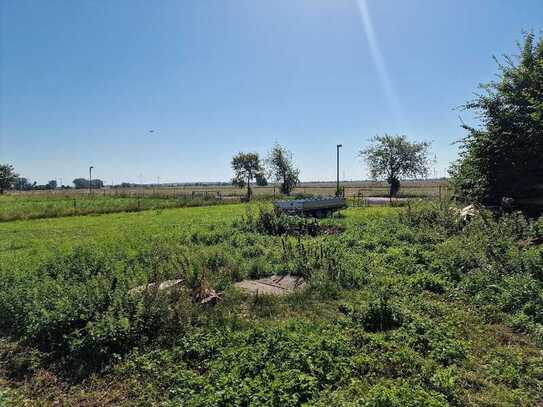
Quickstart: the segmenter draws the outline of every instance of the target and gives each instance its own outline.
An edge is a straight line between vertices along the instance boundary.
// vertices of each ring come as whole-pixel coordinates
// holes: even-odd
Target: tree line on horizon
[[[38,184],[36,181],[32,182],[27,178],[21,176],[15,172],[15,168],[9,164],[0,164],[0,194],[2,194],[8,190],[27,191],[36,190],[54,190],[59,188],[64,189],[71,189],[72,187],[68,185],[59,185],[56,180],[51,180],[44,184]],[[78,189],[88,189],[90,183],[93,189],[104,188],[104,182],[99,179],[92,179],[89,183],[89,180],[84,178],[77,178],[72,181],[73,188]]]

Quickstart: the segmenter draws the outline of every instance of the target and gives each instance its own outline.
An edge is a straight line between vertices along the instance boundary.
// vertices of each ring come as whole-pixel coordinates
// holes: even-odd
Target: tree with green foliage
[[[517,58],[505,56],[505,62],[501,63],[495,58],[499,71],[498,79],[492,82],[480,85],[482,93],[462,107],[467,110],[474,111],[480,119],[481,127],[474,127],[462,124],[469,134],[461,141],[460,159],[451,167],[450,172],[457,194],[461,199],[487,203],[498,203],[505,197],[511,197],[516,199],[529,197],[537,192],[537,185],[543,183],[543,36],[535,43],[533,34],[529,33],[524,36],[524,44],[519,46],[521,52]]]
[[[299,169],[296,168],[292,157],[292,153],[284,147],[277,143],[272,148],[268,155],[266,162],[268,166],[270,174],[271,174],[275,181],[280,183],[280,192],[286,195],[289,195],[299,182]]]
[[[6,164],[0,164],[0,194],[3,194],[5,190],[11,189],[18,177],[18,174],[16,174],[12,165]]]
[[[429,155],[430,142],[410,142],[405,135],[386,135],[374,137],[371,141],[372,145],[359,151],[359,156],[363,158],[369,168],[370,176],[374,179],[385,179],[389,184],[389,194],[391,197],[396,196],[400,188],[400,180],[404,178],[422,176],[427,176],[430,164]]]
[[[89,180],[84,178],[77,178],[72,181],[76,189],[88,189],[89,187]],[[98,189],[103,188],[104,184],[103,180],[97,179],[92,179],[91,184],[93,189]]]
[[[48,189],[52,190],[56,189],[58,185],[56,180],[50,180],[46,185],[46,189]]]
[[[77,178],[72,181],[76,189],[82,189],[87,188],[89,187],[89,183],[88,179],[82,178]]]
[[[264,173],[259,173],[255,175],[256,183],[259,186],[266,186],[268,185],[268,181]]]
[[[263,173],[263,168],[260,161],[259,155],[256,153],[245,153],[241,152],[233,157],[231,164],[234,174],[232,181],[233,184],[238,186],[241,188],[247,186],[247,199],[250,200],[252,193],[250,184],[257,176],[260,177]]]
[[[33,185],[27,178],[23,177],[17,177],[14,183],[14,187],[16,190],[23,191],[31,190],[33,187]]]

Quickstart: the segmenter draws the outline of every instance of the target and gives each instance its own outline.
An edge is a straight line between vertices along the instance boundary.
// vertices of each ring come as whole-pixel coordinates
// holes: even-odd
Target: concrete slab
[[[270,277],[254,280],[244,280],[233,285],[253,295],[263,294],[276,295],[283,295],[288,294],[297,289],[305,287],[305,282],[302,277],[287,275],[279,276],[281,275],[275,275]]]

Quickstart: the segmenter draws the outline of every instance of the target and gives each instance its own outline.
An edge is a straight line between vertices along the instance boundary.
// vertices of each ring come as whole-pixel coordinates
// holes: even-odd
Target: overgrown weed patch
[[[342,233],[269,233],[233,223],[245,213],[243,205],[82,218],[43,220],[0,225],[0,233],[13,239],[5,250],[24,245],[21,259],[0,253],[0,325],[4,339],[2,355],[2,376],[32,399],[45,401],[48,385],[68,400],[78,400],[85,391],[101,393],[113,379],[127,404],[143,403],[173,405],[350,405],[534,405],[541,400],[543,363],[541,353],[543,325],[543,246],[521,243],[541,235],[543,220],[529,221],[515,213],[498,219],[477,219],[459,227],[447,208],[368,208],[345,211],[345,218],[320,221],[338,228]],[[284,273],[299,274],[308,280],[307,288],[283,298],[245,296],[232,288],[233,281]],[[193,303],[188,293],[203,282],[226,293],[223,302],[212,307]],[[180,278],[185,288],[128,295],[129,290],[139,285]],[[38,390],[26,385],[45,370],[59,379]],[[146,384],[139,393],[128,390],[136,383]]]

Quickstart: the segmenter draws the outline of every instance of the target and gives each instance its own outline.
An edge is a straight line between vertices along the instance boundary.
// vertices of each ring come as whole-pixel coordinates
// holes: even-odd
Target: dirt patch
[[[276,295],[285,295],[291,293],[295,290],[305,286],[305,282],[302,277],[287,275],[282,276],[278,275],[275,275],[270,277],[256,280],[244,280],[233,285],[253,295],[263,294]]]

